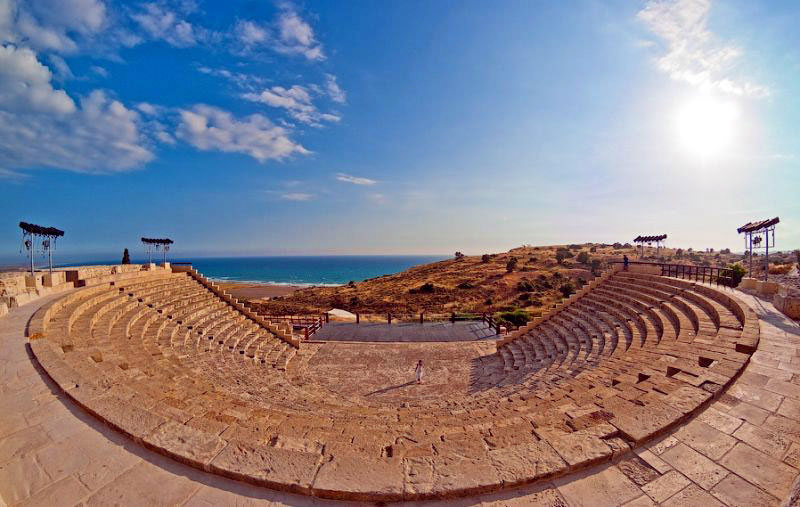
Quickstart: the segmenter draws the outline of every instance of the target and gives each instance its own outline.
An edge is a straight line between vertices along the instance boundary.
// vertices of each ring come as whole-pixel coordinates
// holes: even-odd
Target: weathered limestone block
[[[257,484],[281,490],[309,494],[311,490],[311,486],[322,459],[322,455],[277,448],[267,445],[250,444],[237,441],[230,441],[225,449],[214,458],[209,466],[211,471],[234,479]]]
[[[780,286],[777,282],[763,281],[757,281],[755,285],[755,289],[762,295],[769,296],[777,293],[780,287]]]
[[[780,293],[773,296],[773,305],[780,311],[792,319],[800,319],[800,296],[781,295]]]
[[[225,446],[226,442],[216,435],[199,430],[174,421],[168,421],[144,438],[145,445],[150,448],[184,463],[208,470],[208,465],[211,461]]]
[[[743,289],[755,290],[756,288],[756,283],[759,281],[753,278],[752,278],[747,277],[742,279],[738,287],[738,288]]]
[[[564,461],[546,441],[538,441],[519,445],[494,449],[489,451],[491,461],[504,485],[512,485],[544,479],[565,473],[569,467]]]
[[[327,461],[323,463],[313,483],[313,491],[328,498],[338,498],[352,500],[372,500],[379,498],[387,501],[403,499],[404,486],[404,472],[401,461],[382,458],[368,459],[364,454],[348,452],[338,452]]]

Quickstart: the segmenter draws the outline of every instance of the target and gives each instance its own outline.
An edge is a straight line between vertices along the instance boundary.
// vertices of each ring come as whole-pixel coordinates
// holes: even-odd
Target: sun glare
[[[724,101],[709,97],[702,97],[693,100],[685,105],[678,111],[676,125],[679,139],[681,146],[693,155],[705,159],[721,156],[731,146],[736,130],[739,114],[739,109],[735,103]]]

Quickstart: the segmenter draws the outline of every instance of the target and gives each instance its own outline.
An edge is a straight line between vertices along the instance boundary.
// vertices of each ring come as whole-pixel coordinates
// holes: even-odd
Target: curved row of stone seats
[[[88,410],[146,446],[205,470],[271,487],[335,498],[382,500],[427,498],[497,489],[561,474],[610,458],[683,419],[722,388],[747,360],[735,347],[744,331],[720,327],[717,334],[699,335],[690,315],[705,312],[687,292],[720,302],[696,286],[672,285],[672,295],[653,285],[664,281],[640,277],[610,276],[556,313],[514,340],[498,347],[498,354],[481,359],[485,389],[465,399],[391,406],[316,391],[288,378],[280,368],[263,368],[264,358],[289,356],[293,348],[267,332],[253,328],[242,315],[212,301],[180,305],[172,298],[191,293],[179,290],[134,308],[118,300],[148,289],[145,282],[129,295],[110,290],[75,294],[42,330],[44,337],[30,342],[35,355],[59,385]],[[50,333],[68,319],[79,306],[81,310],[66,341]],[[721,323],[737,311],[717,308]],[[741,311],[745,330],[754,316]],[[90,319],[106,305],[110,306],[94,324]],[[654,298],[654,291],[663,291],[663,299]]]
[[[614,350],[605,365],[623,362],[618,372],[624,372],[626,367],[642,370],[640,364],[651,365],[650,373],[640,372],[636,375],[620,376],[611,381],[615,387],[627,380],[641,391],[642,383],[656,374],[662,382],[666,379],[679,380],[693,386],[704,386],[716,392],[727,384],[740,369],[747,357],[736,350],[757,339],[757,320],[751,311],[728,296],[716,290],[683,281],[666,279],[657,276],[620,273],[613,277],[609,277],[594,290],[536,327],[538,340],[550,340],[556,349],[567,340],[563,328],[564,318],[558,315],[573,315],[579,319],[587,315],[575,312],[582,310],[612,317],[615,327],[623,329],[631,338],[625,354],[617,355]],[[499,353],[509,364],[507,371],[525,368],[517,362],[526,356],[518,350],[530,338],[522,339],[500,344]],[[672,288],[668,297],[681,301],[671,307],[668,300],[655,301],[649,289],[654,287],[663,289],[662,284]],[[675,309],[695,313],[694,317],[685,316],[684,323],[701,322],[713,324],[713,328],[698,326],[696,335],[694,325],[680,325],[681,319]],[[537,360],[530,363],[529,369],[537,371],[545,361],[552,367],[552,356],[535,357],[536,347],[529,349]],[[585,339],[566,343],[573,349],[581,347],[588,353],[592,344]],[[600,348],[599,337],[603,332],[574,333],[578,336],[589,334]],[[579,355],[573,350],[569,361],[560,365],[575,366],[575,360]],[[609,325],[608,319],[597,318],[597,321]],[[553,340],[553,333],[562,335],[560,340]],[[624,282],[626,292],[622,293],[619,282]],[[699,318],[705,312],[709,321]]]

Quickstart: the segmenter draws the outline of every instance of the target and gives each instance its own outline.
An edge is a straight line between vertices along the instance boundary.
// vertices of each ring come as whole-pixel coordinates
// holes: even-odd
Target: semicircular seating
[[[273,488],[333,498],[377,501],[465,495],[514,486],[567,473],[614,457],[669,429],[692,416],[730,383],[746,364],[758,341],[758,321],[752,310],[724,292],[682,280],[625,272],[606,273],[563,305],[497,343],[496,351],[469,344],[412,345],[454,371],[467,371],[469,377],[461,391],[420,390],[414,397],[356,395],[334,375],[334,365],[319,362],[320,345],[288,343],[282,330],[258,321],[195,277],[182,273],[144,272],[140,276],[80,289],[39,309],[30,324],[31,349],[45,370],[80,406],[143,445],[201,469]],[[357,360],[368,364],[368,355],[404,354],[409,344],[381,347],[354,344]],[[352,375],[368,378],[382,375],[355,364]]]

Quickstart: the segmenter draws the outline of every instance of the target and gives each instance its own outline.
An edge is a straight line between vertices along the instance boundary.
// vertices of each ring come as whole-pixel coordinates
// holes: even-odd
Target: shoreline
[[[298,290],[311,287],[307,286],[284,284],[272,284],[261,282],[234,282],[228,281],[212,280],[222,289],[238,299],[271,299],[275,297],[286,296]]]

